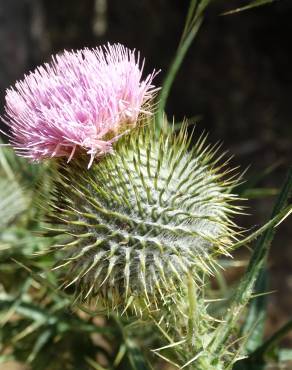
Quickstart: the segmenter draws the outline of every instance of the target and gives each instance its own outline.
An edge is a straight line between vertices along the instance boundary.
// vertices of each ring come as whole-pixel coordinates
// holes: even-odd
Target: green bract
[[[56,246],[60,253],[57,266],[63,279],[63,287],[73,286],[77,299],[96,303],[109,311],[116,310],[121,313],[130,309],[141,315],[149,310],[157,310],[176,301],[185,291],[190,276],[199,288],[203,273],[212,273],[216,267],[216,254],[227,254],[236,233],[230,215],[238,209],[231,204],[236,197],[229,192],[234,181],[226,178],[227,171],[223,169],[224,165],[216,165],[220,158],[214,159],[218,147],[205,146],[205,137],[201,136],[195,145],[190,148],[185,127],[176,136],[174,132],[162,134],[158,140],[149,125],[135,131],[124,137],[117,143],[114,154],[106,156],[87,170],[85,162],[81,159],[70,165],[61,165],[55,181],[55,190],[52,202],[52,222],[60,233],[68,234],[68,239],[64,244]]]

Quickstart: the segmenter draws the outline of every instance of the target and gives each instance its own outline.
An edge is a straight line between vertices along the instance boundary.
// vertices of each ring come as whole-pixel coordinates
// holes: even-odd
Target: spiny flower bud
[[[109,45],[93,49],[86,49],[70,52],[66,51],[61,55],[54,56],[51,62],[37,68],[23,79],[6,91],[5,121],[11,130],[11,143],[19,155],[23,156],[35,161],[53,157],[67,157],[68,163],[76,153],[86,151],[90,156],[89,168],[95,157],[111,151],[113,143],[130,128],[135,127],[139,114],[151,114],[150,103],[156,90],[152,84],[155,71],[142,80],[143,62],[141,68],[140,55],[119,44]]]
[[[185,293],[187,277],[191,276],[198,287],[203,273],[211,274],[216,267],[216,254],[227,254],[235,234],[234,225],[230,217],[237,209],[232,203],[235,197],[230,192],[232,180],[225,179],[227,172],[217,165],[219,158],[215,159],[216,147],[204,146],[205,139],[203,135],[191,149],[185,128],[177,135],[173,133],[163,134],[157,139],[151,125],[135,130],[131,134],[121,138],[115,147],[115,155],[107,155],[87,171],[82,160],[76,161],[69,166],[65,164],[60,166],[55,182],[56,187],[52,199],[52,219],[53,229],[68,236],[68,240],[61,245],[56,246],[60,259],[55,268],[59,269],[63,282],[63,287],[74,287],[76,298],[82,301],[88,301],[109,310],[116,310],[121,313],[130,309],[140,314],[149,310],[156,310],[172,302],[176,302],[181,295]]]

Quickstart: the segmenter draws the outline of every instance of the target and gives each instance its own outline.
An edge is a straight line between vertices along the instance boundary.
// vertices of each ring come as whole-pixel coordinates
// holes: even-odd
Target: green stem
[[[191,23],[192,23],[192,19],[194,18],[196,10],[198,0],[191,0],[190,3],[188,11],[184,28],[181,38],[180,44],[184,39],[186,35],[189,31]]]
[[[166,104],[173,82],[188,50],[192,43],[202,23],[203,19],[203,12],[210,0],[204,0],[197,6],[197,1],[192,0],[189,8],[187,18],[181,40],[176,53],[173,61],[170,66],[169,70],[167,72],[166,77],[159,95],[157,111],[156,112],[156,124],[157,132],[158,134],[163,126],[163,117]]]

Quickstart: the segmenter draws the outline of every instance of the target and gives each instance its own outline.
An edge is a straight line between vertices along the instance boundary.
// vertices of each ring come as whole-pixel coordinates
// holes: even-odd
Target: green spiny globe
[[[163,306],[176,301],[186,290],[186,278],[191,276],[197,286],[201,283],[203,275],[212,273],[216,267],[216,254],[227,254],[236,235],[235,226],[231,219],[232,214],[237,212],[237,207],[233,205],[234,196],[229,192],[234,181],[226,178],[227,171],[217,164],[222,157],[215,159],[218,147],[205,146],[205,137],[201,136],[195,145],[190,147],[191,138],[187,139],[186,128],[182,129],[176,136],[174,132],[161,134],[159,140],[155,135],[154,130],[148,126],[136,130],[121,139],[116,145],[114,154],[105,156],[88,170],[85,162],[81,159],[70,165],[61,163],[55,181],[55,189],[52,199],[52,216],[51,221],[58,232],[67,235],[66,243],[55,246],[59,252],[57,268],[60,272],[64,287],[74,287],[75,296],[78,300],[90,302],[109,311],[114,310],[122,313],[130,309],[140,314],[149,310],[158,310]]]

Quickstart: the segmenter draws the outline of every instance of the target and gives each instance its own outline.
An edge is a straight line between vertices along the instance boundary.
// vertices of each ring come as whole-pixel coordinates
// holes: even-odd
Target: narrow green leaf
[[[125,345],[123,343],[120,347],[118,352],[115,358],[113,365],[115,367],[117,367],[120,363],[124,357],[126,353],[127,349]]]
[[[275,1],[276,0],[253,0],[255,1],[251,1],[248,5],[237,8],[223,13],[222,15],[229,15],[252,9],[253,8],[269,4]]]
[[[262,344],[264,333],[265,320],[266,320],[267,295],[261,295],[251,300],[248,311],[244,326],[243,325],[241,337],[248,336],[248,338],[244,345],[245,352],[248,354],[254,351]],[[265,267],[260,273],[255,286],[254,293],[259,294],[264,292],[268,289],[267,276],[267,272]]]
[[[53,330],[49,329],[43,332],[38,336],[36,341],[29,356],[27,361],[30,363],[34,360],[40,351],[47,343],[50,339],[53,334]]]
[[[199,0],[190,0],[189,10],[188,8],[188,10],[185,24],[181,39],[182,40],[184,39],[186,35],[189,31],[190,25],[194,17],[198,1]]]

